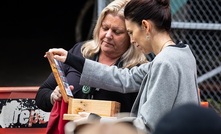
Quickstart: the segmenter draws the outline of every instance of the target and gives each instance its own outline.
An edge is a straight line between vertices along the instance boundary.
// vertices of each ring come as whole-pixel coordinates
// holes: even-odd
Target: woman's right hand
[[[48,52],[50,52],[54,55],[54,59],[59,60],[57,61],[65,62],[65,61],[67,57],[68,51],[64,50],[66,49],[60,48],[52,48],[51,50],[50,48]]]

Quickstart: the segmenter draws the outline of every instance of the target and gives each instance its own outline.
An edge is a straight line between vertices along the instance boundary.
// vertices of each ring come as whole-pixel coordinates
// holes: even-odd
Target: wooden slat
[[[81,118],[81,116],[77,114],[64,114],[63,117],[64,120],[73,120],[71,121],[76,120]],[[118,118],[113,116],[114,117],[102,116],[101,116],[103,120],[107,120],[116,119]]]
[[[75,120],[80,118],[80,115],[76,114],[64,114],[63,116],[63,120]]]

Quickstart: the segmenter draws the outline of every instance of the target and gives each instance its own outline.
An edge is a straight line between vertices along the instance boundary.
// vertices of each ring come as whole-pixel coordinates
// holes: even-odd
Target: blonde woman
[[[130,39],[126,29],[124,15],[123,16],[124,7],[128,2],[130,0],[115,0],[105,7],[101,13],[97,21],[93,34],[93,39],[88,41],[76,43],[69,51],[69,53],[82,57],[110,66],[115,65],[120,68],[131,68],[139,65],[147,61],[145,55],[137,49],[130,43]],[[79,85],[79,82],[81,74],[80,72],[68,65],[63,64],[62,67],[67,78],[69,84],[74,86],[73,94],[75,98],[91,99],[102,100],[107,100],[116,101],[121,103],[121,112],[130,112],[132,106],[137,95],[137,91],[132,93],[121,93],[114,91],[110,91],[102,89],[96,88],[96,86],[91,87],[84,85]],[[35,98],[37,106],[41,109],[48,112],[51,111],[54,101],[61,101],[61,95],[53,74],[50,74],[48,78],[43,83],[40,87]],[[95,72],[98,70],[94,70]]]

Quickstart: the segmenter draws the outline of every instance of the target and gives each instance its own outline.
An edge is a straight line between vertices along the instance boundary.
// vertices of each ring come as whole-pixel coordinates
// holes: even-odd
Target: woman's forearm
[[[76,56],[68,52],[68,54],[65,62],[63,63],[70,65],[71,66],[81,73],[82,73],[83,67],[84,67],[85,59],[81,57]]]

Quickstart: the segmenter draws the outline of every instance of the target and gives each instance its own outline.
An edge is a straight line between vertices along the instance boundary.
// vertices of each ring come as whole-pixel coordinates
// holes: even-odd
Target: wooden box
[[[119,113],[120,111],[120,103],[115,101],[96,100],[82,99],[75,99],[69,98],[68,107],[68,113],[63,115],[65,116],[62,118],[65,120],[74,120],[77,116],[78,112],[85,112],[94,113],[99,115],[103,117],[112,117],[116,115],[116,113]]]

